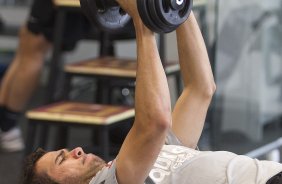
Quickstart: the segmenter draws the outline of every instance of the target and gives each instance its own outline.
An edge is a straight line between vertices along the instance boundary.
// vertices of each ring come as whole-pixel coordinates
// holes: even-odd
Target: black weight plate
[[[97,0],[80,0],[81,7],[84,12],[93,24],[94,23],[104,30],[107,31],[115,31],[115,32],[122,28],[130,21],[131,17],[127,14],[124,14],[120,12],[121,8],[118,6],[109,7],[103,10],[97,6],[96,2],[95,1]]]
[[[149,13],[149,9],[148,6],[149,2],[148,1],[150,0],[137,0],[137,6],[139,14],[143,22],[148,28],[154,32],[162,32],[162,29],[159,27],[153,22],[151,17]]]
[[[156,5],[155,6],[159,17],[162,21],[164,23],[170,26],[175,26],[177,27],[183,23],[189,16],[192,10],[193,4],[193,0],[184,0],[185,2],[185,3],[184,7],[180,10],[174,10],[170,7],[167,7],[167,11],[166,12],[164,7],[168,5],[166,5],[164,4],[164,0],[155,0]]]
[[[148,7],[149,13],[153,23],[160,28],[161,28],[161,32],[157,32],[160,33],[167,33],[172,31],[175,30],[175,26],[166,24],[162,21],[157,12],[156,5],[158,5],[154,2],[156,1],[160,1],[158,0],[149,0],[148,3],[149,3]]]

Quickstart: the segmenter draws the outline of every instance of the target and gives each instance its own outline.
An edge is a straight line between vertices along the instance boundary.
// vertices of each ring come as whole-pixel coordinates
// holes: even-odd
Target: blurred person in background
[[[20,127],[19,129],[18,121],[21,116],[21,113],[24,109],[36,88],[39,81],[41,71],[43,67],[45,56],[52,46],[56,9],[53,4],[52,0],[34,0],[27,21],[21,28],[19,32],[19,44],[15,55],[1,82],[0,93],[0,147],[1,151],[8,152],[20,151],[24,149],[24,145]],[[80,13],[72,13],[74,12],[67,14],[66,19],[65,30],[63,39],[62,50],[67,51],[73,50],[78,40],[82,39],[85,34],[91,29],[87,19]]]

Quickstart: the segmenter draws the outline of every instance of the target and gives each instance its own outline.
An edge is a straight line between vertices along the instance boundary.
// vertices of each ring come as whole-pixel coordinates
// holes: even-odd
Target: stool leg
[[[39,144],[39,148],[40,147],[44,149],[47,149],[47,144],[48,138],[50,127],[50,125],[43,124],[45,125],[41,125],[40,128]]]
[[[26,156],[32,152],[34,147],[35,142],[35,138],[37,125],[34,121],[30,120],[29,120],[27,128],[27,134],[26,141],[25,145],[26,145],[24,153],[25,157]]]
[[[68,130],[68,126],[61,126],[59,127],[58,127],[56,135],[55,142],[54,150],[63,149],[61,148],[66,148],[67,146],[67,140],[69,132]]]
[[[106,79],[98,79],[97,82],[97,91],[95,99],[95,102],[99,104],[106,104],[110,103],[108,98],[109,96],[110,91],[110,87],[109,83],[110,81]]]
[[[109,34],[110,33],[103,32],[101,33],[100,46],[100,56],[114,56],[115,54],[114,45],[113,47],[113,42],[110,37]]]
[[[99,135],[99,146],[101,150],[102,157],[107,161],[110,159],[109,150],[109,130],[107,126],[103,126],[100,128]]]
[[[93,127],[91,139],[94,146],[98,146],[99,148],[99,128],[95,127],[94,129]]]
[[[63,90],[62,95],[60,98],[60,99],[65,100],[69,100],[71,90],[71,86],[72,74],[66,73],[65,76],[64,86]]]
[[[57,11],[54,34],[53,52],[50,64],[50,70],[47,87],[46,92],[46,103],[54,102],[55,98],[54,94],[55,94],[57,87],[58,82],[58,77],[60,72],[61,56],[61,49],[63,36],[62,36],[64,33],[64,27],[66,12],[65,10],[64,10]]]

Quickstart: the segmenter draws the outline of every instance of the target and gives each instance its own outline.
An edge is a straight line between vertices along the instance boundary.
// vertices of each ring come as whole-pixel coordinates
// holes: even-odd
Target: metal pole
[[[277,140],[263,146],[247,153],[245,155],[250,157],[252,158],[256,158],[264,155],[282,146],[282,137],[278,138]]]

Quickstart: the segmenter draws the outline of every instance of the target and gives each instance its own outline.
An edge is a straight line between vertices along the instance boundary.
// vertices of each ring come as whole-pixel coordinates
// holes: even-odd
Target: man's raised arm
[[[172,116],[173,120],[172,130],[183,144],[188,147],[195,148],[201,135],[206,116],[207,111],[212,98],[212,96],[215,90],[215,84],[206,48],[202,35],[195,18],[193,12],[192,12],[187,21],[182,24],[177,30],[177,38],[179,57],[181,69],[184,85],[184,89],[174,108]]]
[[[120,184],[143,184],[151,169],[164,143],[167,131],[171,125],[171,107],[169,91],[166,76],[160,60],[154,33],[145,27],[138,14],[136,7],[136,1],[128,0],[120,0],[119,2],[124,9],[132,16],[135,25],[137,45],[137,73],[135,99],[135,110],[136,112],[134,124],[123,144],[120,152],[117,157],[117,179]]]

